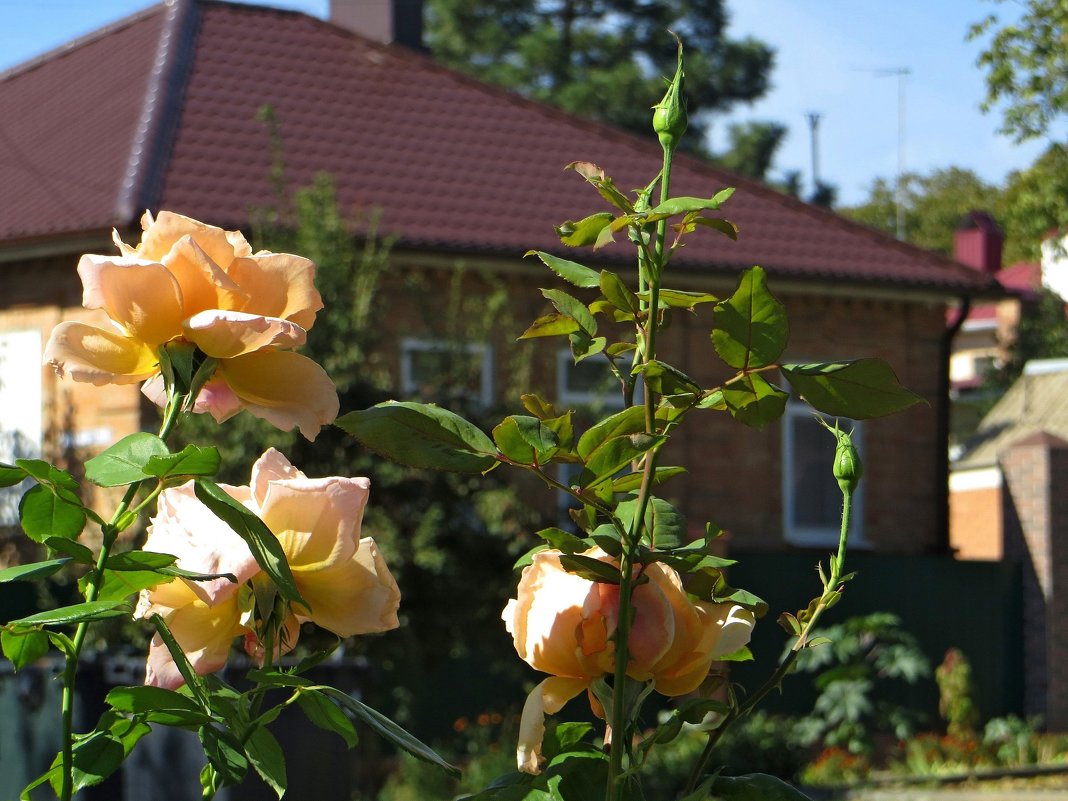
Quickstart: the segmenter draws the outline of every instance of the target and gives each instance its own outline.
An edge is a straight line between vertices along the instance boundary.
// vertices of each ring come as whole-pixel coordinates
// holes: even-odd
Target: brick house
[[[441,335],[438,322],[402,291],[406,274],[442,284],[456,262],[506,278],[521,323],[545,311],[537,289],[551,277],[522,253],[531,248],[560,252],[552,226],[602,209],[602,202],[580,177],[561,168],[574,160],[596,161],[624,188],[645,184],[659,169],[659,146],[650,141],[562,113],[444,69],[423,55],[299,13],[205,0],[175,0],[143,11],[0,75],[0,355],[0,422],[21,432],[19,453],[48,452],[63,444],[95,448],[143,426],[141,397],[130,387],[89,388],[62,383],[38,364],[50,328],[62,319],[87,319],[74,266],[82,252],[112,252],[111,227],[132,241],[143,209],[170,209],[228,228],[248,228],[250,208],[271,200],[269,137],[256,112],[269,103],[280,122],[288,179],[297,188],[323,170],[334,176],[342,205],[354,215],[379,208],[382,230],[398,236],[386,288],[395,343],[393,366],[399,382]],[[893,418],[865,423],[858,430],[868,467],[856,544],[884,553],[939,554],[948,552],[946,487],[950,342],[945,313],[970,298],[998,292],[991,276],[900,242],[685,155],[676,160],[672,191],[707,197],[727,185],[738,189],[724,211],[742,230],[737,244],[717,235],[695,236],[674,262],[673,285],[727,294],[741,269],[760,263],[791,316],[790,358],[800,362],[875,355],[891,363],[904,383],[929,401]],[[782,425],[755,432],[711,415],[672,447],[671,458],[691,467],[674,498],[696,524],[710,518],[731,532],[735,543],[751,550],[823,548],[837,539],[837,497],[809,466],[818,429],[800,406],[791,405]],[[699,381],[715,382],[716,369],[690,355],[708,352],[709,316],[678,316],[662,344]],[[518,331],[478,345],[484,364],[478,391],[486,398],[517,409],[517,399],[505,397],[499,346]],[[566,358],[547,359],[540,370],[542,391],[568,403],[582,399],[579,377]],[[594,263],[628,258],[622,245],[603,250]],[[66,431],[63,442],[47,432]]]

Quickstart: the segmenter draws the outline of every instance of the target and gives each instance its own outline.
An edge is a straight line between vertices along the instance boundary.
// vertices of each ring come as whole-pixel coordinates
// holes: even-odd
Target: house
[[[416,272],[435,282],[460,259],[472,270],[489,270],[514,282],[517,320],[530,320],[545,309],[537,289],[552,277],[522,254],[529,249],[562,251],[552,226],[602,209],[602,202],[580,177],[561,168],[576,160],[595,161],[624,188],[642,185],[659,170],[660,148],[653,142],[562,113],[442,68],[418,52],[298,13],[208,0],[168,0],[0,75],[0,120],[0,353],[18,353],[0,363],[0,383],[15,390],[0,395],[0,420],[21,433],[19,453],[52,452],[61,445],[96,448],[142,426],[143,405],[132,387],[87,388],[61,382],[38,365],[41,346],[55,322],[86,318],[74,265],[82,252],[111,252],[111,228],[134,240],[143,209],[169,209],[228,228],[249,227],[249,208],[271,201],[269,133],[256,114],[265,104],[275,109],[292,187],[306,185],[322,170],[334,175],[342,205],[355,215],[377,207],[381,229],[397,235],[389,285],[398,377],[441,332],[403,293],[401,276]],[[742,268],[762,264],[791,316],[789,358],[801,362],[876,355],[893,365],[901,380],[930,404],[858,427],[868,475],[855,536],[856,544],[883,553],[942,554],[948,550],[946,491],[950,333],[945,309],[1000,292],[994,277],[900,242],[691,157],[679,156],[671,185],[677,194],[709,196],[727,185],[738,189],[723,212],[741,228],[738,243],[719,236],[696,236],[676,257],[672,284],[729,294]],[[837,540],[837,489],[812,480],[810,458],[818,429],[800,404],[791,404],[782,426],[753,432],[710,416],[672,447],[670,458],[691,467],[674,498],[697,526],[710,518],[732,533],[735,545],[754,550],[825,548]],[[717,369],[689,355],[708,345],[708,314],[677,317],[662,343],[692,376],[712,386]],[[576,368],[564,357],[547,360],[542,390],[568,402],[583,395]],[[504,383],[493,342],[486,342],[480,393],[499,402]],[[603,264],[630,256],[617,244],[594,257]]]

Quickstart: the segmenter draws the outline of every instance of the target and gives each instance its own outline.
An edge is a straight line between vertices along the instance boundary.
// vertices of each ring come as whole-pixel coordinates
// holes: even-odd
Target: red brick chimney
[[[425,50],[422,41],[423,0],[329,0],[329,19],[332,23],[379,42],[387,44],[397,44],[419,51]]]
[[[993,274],[1000,270],[1002,263],[1003,234],[992,216],[982,211],[972,211],[966,215],[956,230],[954,236],[954,259],[958,262],[981,272]]]

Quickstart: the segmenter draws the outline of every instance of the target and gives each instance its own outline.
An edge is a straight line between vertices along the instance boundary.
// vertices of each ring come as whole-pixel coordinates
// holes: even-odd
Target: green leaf
[[[72,560],[66,557],[10,567],[0,570],[0,583],[35,580],[51,576]]]
[[[217,473],[221,460],[217,447],[203,447],[190,444],[178,453],[151,457],[145,466],[144,471],[148,476],[152,476],[162,480],[178,476],[212,476]]]
[[[162,575],[155,571],[147,571],[125,570],[121,571],[105,570],[97,597],[101,601],[126,599],[131,595],[145,589],[149,589],[174,580],[174,577]],[[84,576],[79,582],[79,588],[85,596],[88,586],[88,576]]]
[[[646,505],[645,512],[645,519],[641,528],[644,533],[652,535],[652,546],[662,549],[670,549],[678,547],[685,543],[687,532],[685,517],[670,503],[660,498],[651,497]],[[617,506],[616,514],[629,528],[633,529],[633,522],[638,506],[638,499],[624,500]]]
[[[461,771],[447,762],[429,747],[391,720],[375,710],[363,704],[342,691],[330,687],[322,689],[323,693],[328,695],[349,711],[359,720],[367,725],[385,739],[418,759],[436,765],[452,776],[459,777]]]
[[[538,531],[536,535],[547,542],[550,546],[564,553],[575,553],[589,549],[589,544],[584,540],[571,533],[555,527],[549,527]]]
[[[555,432],[535,417],[523,416],[510,416],[493,429],[493,439],[504,456],[513,461],[521,464],[530,465],[536,463],[543,464],[549,461],[559,446],[559,440]]]
[[[719,297],[706,293],[662,288],[658,294],[658,305],[664,307],[681,308],[691,310],[697,305],[704,303],[714,303],[719,301]],[[651,293],[646,291],[638,293],[638,297],[647,302],[651,302]]]
[[[639,311],[639,302],[637,297],[623,282],[618,275],[607,270],[602,270],[599,281],[599,286],[603,295],[615,308],[633,315]]]
[[[643,473],[639,472],[627,474],[615,479],[612,484],[613,491],[620,493],[630,492],[640,489]],[[675,466],[656,467],[653,477],[653,485],[660,485],[672,477],[687,472],[686,468]]]
[[[562,290],[552,289],[541,289],[542,295],[551,302],[560,313],[576,322],[581,330],[592,336],[596,334],[597,324],[595,319],[585,304]]]
[[[383,457],[413,467],[465,473],[483,473],[496,465],[496,449],[491,439],[479,429],[461,417],[436,406],[409,402],[388,401],[365,410],[351,412],[337,419],[336,425],[352,435],[363,445]]]
[[[353,748],[358,740],[355,729],[351,721],[333,701],[316,691],[300,692],[297,698],[297,702],[308,718],[314,725],[323,730],[336,733],[344,739],[348,748]]]
[[[119,768],[126,756],[126,751],[121,740],[108,732],[96,731],[74,744],[72,764],[73,781],[75,790],[99,784]]]
[[[733,222],[720,218],[695,217],[686,220],[687,224],[692,225],[698,225],[712,228],[722,233],[732,240],[737,240],[738,236],[738,227]]]
[[[78,483],[70,473],[42,460],[34,459],[16,459],[16,466],[24,470],[26,474],[38,482],[45,485],[76,492],[78,488]]]
[[[255,770],[268,785],[272,788],[280,800],[284,795],[287,788],[287,781],[285,757],[281,747],[276,738],[263,726],[256,726],[245,741],[245,751],[248,758]]]
[[[38,613],[12,621],[8,625],[22,627],[60,625],[72,624],[82,622],[90,622],[129,614],[133,611],[130,606],[120,601],[111,600],[80,603]]]
[[[694,379],[670,365],[658,360],[654,360],[637,367],[639,372],[650,389],[659,394],[672,396],[686,394],[694,395],[701,392],[701,388]]]
[[[593,731],[593,727],[590,723],[572,722],[563,722],[551,727],[547,727],[543,741],[542,748],[543,754],[547,760],[551,760],[560,754],[573,750],[575,746],[582,742]]]
[[[560,558],[560,563],[566,571],[591,581],[602,583],[618,584],[620,580],[619,567],[583,554],[562,554]]]
[[[76,541],[59,537],[47,537],[43,543],[52,551],[61,554],[81,564],[96,565],[96,557],[91,549]]]
[[[788,326],[784,307],[766,288],[766,273],[759,266],[748,269],[741,277],[738,287],[732,296],[716,305],[712,340],[718,355],[731,367],[741,370],[760,368],[775,363],[785,348],[788,337]]]
[[[211,718],[192,700],[186,696],[174,691],[152,686],[134,686],[113,688],[106,696],[106,703],[119,712],[144,716],[148,722],[174,726],[199,726],[210,722]]]
[[[784,411],[789,394],[769,383],[759,374],[744,375],[740,380],[724,386],[722,390],[723,399],[730,413],[742,423],[759,430],[769,423],[780,418]]]
[[[597,354],[603,351],[607,343],[606,337],[592,337],[585,331],[579,330],[569,335],[569,340],[573,356],[576,364],[583,359]]]
[[[211,726],[204,726],[197,732],[206,757],[218,773],[224,785],[234,785],[240,783],[244,778],[248,769],[248,761],[240,745],[228,731]]]
[[[585,460],[593,454],[596,449],[609,439],[630,434],[644,433],[645,429],[644,411],[641,407],[633,406],[608,417],[592,426],[580,437],[577,447],[578,455]]]
[[[881,359],[868,358],[860,360],[813,364],[784,365],[782,371],[793,387],[813,407],[827,414],[859,420],[883,416],[903,410],[915,404],[925,402],[923,398],[902,386],[892,368]]]
[[[614,215],[608,212],[600,212],[578,221],[567,220],[555,229],[563,244],[572,247],[581,247],[595,244],[602,231],[612,222]]]
[[[571,318],[558,312],[554,312],[537,318],[518,338],[519,340],[570,334],[580,330],[579,324]]]
[[[76,504],[58,496],[48,485],[38,485],[25,492],[19,504],[19,512],[23,531],[36,542],[42,542],[49,537],[75,538],[81,533],[86,521],[85,511],[80,502]]]
[[[100,486],[109,487],[126,485],[138,482],[148,477],[144,469],[150,458],[168,455],[168,450],[164,442],[157,436],[144,432],[138,432],[125,437],[85,463],[85,477]]]
[[[742,646],[742,647],[733,652],[715,657],[720,661],[731,661],[735,662],[752,661],[754,658],[750,650],[747,646]]]
[[[560,416],[560,413],[552,402],[548,401],[534,393],[522,394],[520,399],[524,408],[534,416],[543,421],[547,421]]]
[[[301,596],[297,588],[284,551],[278,539],[259,518],[215,483],[203,477],[196,479],[194,486],[196,497],[243,539],[249,547],[257,563],[272,579],[281,596],[292,603],[299,604],[310,611],[310,606]]]
[[[170,554],[147,551],[129,551],[110,555],[105,563],[106,568],[115,571],[134,571],[153,570],[173,565],[178,558]]]
[[[644,453],[657,447],[665,441],[666,437],[646,434],[644,430],[644,410],[636,406],[624,410],[594,425],[583,434],[578,443],[577,451],[586,468],[584,475],[579,477],[580,486],[588,487],[607,479]]]
[[[595,288],[599,286],[599,274],[594,270],[576,262],[560,258],[541,251],[526,251],[525,256],[535,255],[557,275],[575,286],[582,288]]]
[[[23,632],[7,630],[3,630],[0,634],[0,646],[4,655],[10,660],[17,671],[41,658],[49,651],[49,638],[45,632],[37,630]]]
[[[573,169],[581,175],[596,188],[600,195],[611,204],[625,212],[633,212],[634,208],[628,198],[616,188],[612,179],[606,175],[603,169],[590,162],[573,162],[564,169]]]
[[[16,485],[22,482],[27,476],[26,471],[20,467],[10,465],[0,462],[0,488],[8,487]],[[594,286],[597,286],[595,278]]]
[[[718,209],[734,192],[734,188],[725,188],[709,199],[693,197],[678,197],[669,199],[650,210],[649,215],[661,215],[672,216],[691,212]]]

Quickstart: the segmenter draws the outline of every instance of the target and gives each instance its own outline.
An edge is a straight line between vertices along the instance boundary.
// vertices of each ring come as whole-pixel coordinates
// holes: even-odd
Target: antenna
[[[911,74],[911,69],[907,67],[877,69],[859,69],[858,71],[868,72],[876,77],[892,77],[896,76],[898,85],[898,111],[897,136],[898,140],[897,171],[895,186],[896,225],[896,237],[900,240],[905,240],[904,199],[905,146],[905,114],[906,106],[905,93],[906,77]]]
[[[820,112],[810,111],[805,114],[809,124],[811,141],[811,160],[812,182],[812,191],[814,197],[819,190],[820,186],[818,151],[818,127],[821,116]]]

